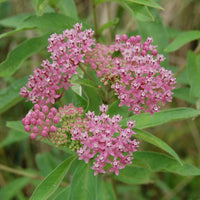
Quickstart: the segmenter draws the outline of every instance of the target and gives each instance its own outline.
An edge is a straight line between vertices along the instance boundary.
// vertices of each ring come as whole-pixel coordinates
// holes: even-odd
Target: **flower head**
[[[109,171],[112,172],[114,171],[117,176],[119,174],[119,170],[125,167],[126,165],[131,163],[133,152],[137,150],[139,144],[136,140],[132,138],[135,133],[132,129],[134,125],[134,121],[129,121],[127,124],[127,128],[123,129],[119,124],[122,118],[120,115],[115,115],[112,117],[106,114],[107,109],[107,105],[102,105],[99,109],[103,112],[98,116],[93,113],[95,112],[90,112],[86,113],[87,119],[85,126],[85,129],[80,129],[82,128],[76,127],[71,129],[72,136],[72,140],[78,140],[81,142],[82,146],[77,152],[79,156],[79,159],[84,159],[87,164],[91,158],[95,158],[95,160],[92,167],[95,171],[95,176],[99,173],[106,173],[106,168],[111,166]]]
[[[69,81],[73,74],[77,74],[76,69],[79,63],[84,63],[84,57],[86,52],[92,50],[91,47],[94,43],[94,39],[91,38],[94,33],[91,29],[81,31],[83,25],[78,23],[74,25],[74,29],[66,30],[61,34],[52,34],[48,40],[49,42],[48,51],[51,52],[51,56],[52,62],[48,60],[43,61],[41,69],[37,68],[34,71],[33,75],[30,76],[28,82],[25,87],[22,88],[20,93],[22,97],[27,98],[34,103],[38,103],[39,105],[54,104],[56,100],[60,98],[61,94],[60,89],[63,88],[67,91],[71,85]]]
[[[97,76],[101,77],[101,82],[107,85],[109,81],[120,101],[120,106],[125,105],[131,108],[129,110],[134,112],[135,114],[139,114],[143,110],[152,114],[155,112],[159,112],[161,102],[164,105],[172,100],[172,90],[176,81],[172,76],[173,76],[172,72],[162,67],[160,63],[164,61],[165,57],[157,53],[157,46],[152,45],[153,39],[149,37],[147,39],[143,44],[141,41],[141,36],[137,35],[136,37],[132,36],[129,38],[125,35],[121,36],[116,34],[115,45],[106,46],[106,45],[97,44],[95,48],[92,52],[88,52],[86,58],[86,63],[90,64],[92,69],[97,70]]]

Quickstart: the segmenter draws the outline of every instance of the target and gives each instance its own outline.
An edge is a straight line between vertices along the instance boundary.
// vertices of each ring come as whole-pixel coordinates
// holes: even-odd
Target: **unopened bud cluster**
[[[71,129],[75,127],[79,127],[80,129],[84,129],[85,127],[85,119],[82,119],[83,112],[83,108],[81,106],[80,108],[74,107],[70,102],[69,106],[65,105],[62,109],[62,107],[59,108],[59,113],[58,111],[57,115],[60,119],[59,127],[58,127],[56,132],[50,135],[50,139],[53,144],[58,147],[59,146],[65,146],[69,148],[73,151],[79,150],[82,145],[81,145],[80,141],[75,141],[70,138],[72,138]]]

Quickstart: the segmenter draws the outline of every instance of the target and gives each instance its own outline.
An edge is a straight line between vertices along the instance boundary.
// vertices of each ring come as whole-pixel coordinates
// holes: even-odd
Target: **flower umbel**
[[[122,118],[120,115],[115,115],[111,117],[106,113],[108,106],[102,105],[100,109],[102,113],[98,116],[93,112],[89,112],[86,114],[87,118],[86,125],[85,129],[80,129],[82,128],[76,127],[71,129],[72,136],[72,140],[79,140],[83,146],[77,151],[80,160],[84,159],[87,164],[90,159],[95,159],[91,168],[95,170],[95,176],[99,173],[105,173],[109,169],[110,172],[115,172],[116,175],[118,175],[120,169],[124,168],[127,164],[131,164],[133,157],[132,158],[133,152],[137,150],[139,143],[133,137],[135,133],[132,129],[134,126],[134,122],[130,120],[127,124],[127,128],[123,129],[119,124]]]
[[[97,70],[97,75],[106,86],[109,82],[120,100],[119,106],[125,105],[129,107],[135,114],[139,114],[143,110],[152,114],[155,112],[159,112],[160,104],[161,102],[164,106],[166,102],[171,102],[172,98],[172,89],[174,89],[175,80],[171,71],[161,67],[160,63],[165,60],[165,56],[157,54],[157,46],[152,45],[153,39],[149,37],[144,43],[141,43],[141,36],[139,35],[128,38],[127,35],[119,36],[121,35],[116,35],[115,40],[115,45],[106,46],[106,45],[97,44],[93,51],[87,53],[86,59],[86,63],[90,64],[92,69]]]
[[[56,33],[51,35],[49,39],[48,38],[49,43],[48,50],[51,54],[52,63],[48,60],[43,61],[41,69],[37,68],[34,71],[33,75],[31,75],[28,82],[25,87],[22,88],[20,93],[22,97],[27,98],[34,103],[38,103],[40,105],[50,104],[48,103],[54,104],[56,100],[62,96],[60,89],[68,90],[69,87],[72,86],[69,81],[73,74],[77,74],[76,70],[79,63],[84,63],[84,57],[86,52],[92,50],[90,46],[94,44],[94,39],[91,38],[94,33],[91,29],[86,29],[85,31],[81,31],[83,25],[78,23],[74,25],[74,29],[66,30],[61,34],[57,35]]]

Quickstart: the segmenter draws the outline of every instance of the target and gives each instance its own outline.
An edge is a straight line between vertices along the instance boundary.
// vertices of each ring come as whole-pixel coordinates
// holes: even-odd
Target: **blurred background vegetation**
[[[42,178],[46,175],[62,160],[65,154],[43,143],[30,141],[31,140],[23,135],[19,137],[15,130],[10,130],[6,125],[6,121],[12,121],[19,120],[24,117],[31,105],[20,98],[17,104],[2,112],[0,116],[0,188],[11,187],[10,194],[7,194],[7,199],[17,199],[21,200],[29,198],[36,185],[40,182]],[[98,40],[107,43],[113,42],[115,33],[121,34],[125,33],[129,35],[138,33],[146,23],[157,23],[157,17],[159,17],[163,23],[169,41],[163,41],[166,42],[165,48],[178,34],[184,31],[193,30],[200,30],[200,0],[175,0],[171,1],[165,0],[161,0],[157,2],[163,7],[163,10],[158,10],[159,16],[155,15],[153,9],[152,12],[152,20],[154,15],[155,16],[155,22],[137,22],[136,18],[122,6],[114,2],[107,2],[100,4],[97,8],[97,20],[99,28],[108,21],[113,21],[113,26],[103,30],[99,34]],[[118,195],[118,199],[129,200],[146,200],[150,199],[159,200],[200,200],[200,177],[184,177],[168,173],[157,173],[151,183],[140,185],[128,185],[118,182],[116,184]],[[200,118],[196,119],[190,119],[177,122],[173,122],[154,128],[147,129],[163,140],[175,150],[181,159],[200,168]],[[43,4],[45,8],[36,9],[34,0],[12,0],[8,1],[0,1],[0,20],[9,17],[26,13],[36,13],[41,16],[45,12],[55,12],[62,13],[62,4],[60,7],[54,6],[53,1],[46,1],[50,6]],[[194,40],[176,51],[169,54],[169,64],[167,68],[172,68],[179,80],[177,87],[183,86],[188,88],[188,81],[185,73],[185,69],[187,64],[187,54],[189,50],[199,53],[199,40]],[[26,60],[23,65],[12,77],[0,78],[0,88],[2,93],[6,87],[10,85],[16,80],[26,75],[31,74],[34,68],[40,66],[42,60],[49,55],[44,48]],[[39,34],[33,30],[28,30],[11,35],[0,40],[0,62],[5,60],[9,52],[22,42]],[[92,9],[92,3],[87,0],[74,0],[79,18],[83,19],[94,27]],[[173,107],[189,107],[198,108],[198,102],[195,104],[193,100],[177,93],[174,98],[172,104],[168,104],[166,108]],[[154,31],[154,35],[162,40],[163,30],[150,30],[149,32],[143,33],[143,37]],[[157,151],[157,148],[142,141],[140,149]],[[13,29],[0,25],[0,33],[2,34]],[[46,167],[39,164],[43,162]],[[0,195],[5,191],[1,190]],[[32,180],[30,184],[29,178]]]

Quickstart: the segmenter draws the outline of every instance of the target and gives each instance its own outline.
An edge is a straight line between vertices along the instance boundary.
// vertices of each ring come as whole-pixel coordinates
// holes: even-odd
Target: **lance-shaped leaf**
[[[163,141],[155,136],[145,131],[137,129],[134,129],[134,130],[136,133],[137,134],[133,136],[140,139],[141,139],[145,141],[158,147],[168,153],[172,156],[181,164],[182,164],[182,162],[174,150],[168,145]]]
[[[23,62],[29,57],[33,54],[39,51],[46,46],[47,46],[48,42],[47,39],[49,36],[49,34],[47,34],[40,37],[36,37],[25,41],[21,43],[21,44],[11,51],[9,53],[6,59],[6,60],[1,63],[0,64],[0,77],[8,77],[14,74],[20,67]]]
[[[90,170],[90,164],[86,164],[84,161],[80,161],[80,163],[75,172],[72,179],[71,186],[70,194],[69,195],[68,200],[75,200],[73,199],[82,200],[92,200],[96,199],[97,191],[97,176],[94,176],[94,172],[91,168]]]
[[[45,33],[54,32],[58,32],[64,30],[68,28],[72,28],[75,23],[77,23],[77,20],[65,15],[60,14],[56,13],[46,13],[41,16],[31,15],[28,17],[21,17],[19,23],[16,23],[16,29],[13,30],[9,32],[4,33],[0,35],[0,38],[6,37],[6,36],[14,34],[14,33],[30,29],[37,29],[42,32]],[[4,21],[0,21],[0,23],[5,24],[5,20],[9,20],[9,18],[7,19],[3,19]],[[17,19],[13,17],[12,19],[13,21]],[[78,20],[79,22],[81,21],[79,20]],[[84,25],[85,27],[85,22]]]
[[[68,170],[71,164],[75,157],[76,156],[72,156],[64,161],[49,174],[39,185],[35,190],[32,195],[30,200],[36,200],[40,199],[41,200],[45,200],[53,194],[58,187],[62,181]]]
[[[200,98],[200,56],[195,54],[194,52],[190,51],[188,52],[187,63],[187,74],[189,83],[191,87],[190,90],[190,97],[193,97]]]
[[[8,200],[13,199],[14,196],[15,198],[16,193],[17,193],[23,189],[30,181],[30,179],[26,177],[21,177],[23,178],[18,178],[14,180],[3,188],[1,189],[0,190],[0,199],[4,200]]]
[[[152,116],[151,117],[149,113],[143,113],[139,115],[135,115],[131,117],[123,119],[120,123],[121,125],[126,126],[128,120],[129,121],[131,119],[137,122],[135,127],[140,129],[144,128],[157,126],[168,122],[173,121],[183,120],[189,118],[196,117],[200,115],[200,111],[192,108],[174,108],[172,109],[165,110],[157,113],[152,114],[154,115]]]
[[[138,152],[134,152],[134,156],[133,163],[134,166],[139,166],[150,170],[153,172],[169,172],[177,174],[184,176],[196,176],[200,175],[200,169],[194,166],[189,164],[183,163],[183,165],[180,165],[180,163],[172,158],[164,154],[155,152],[147,151],[136,151]]]
[[[150,183],[151,181],[151,177],[150,179],[151,173],[151,171],[147,169],[141,167],[133,166],[126,166],[125,168],[119,171],[119,175],[117,176],[113,176],[113,178],[120,181],[124,183],[131,184],[141,184]],[[134,164],[134,159],[133,162]]]
[[[124,3],[128,2],[137,4],[142,5],[143,5],[159,9],[163,9],[161,6],[154,1],[152,0],[96,0],[96,5],[97,5],[104,2],[117,1],[115,2],[121,3],[126,2]]]
[[[97,200],[116,200],[116,197],[112,183],[109,180],[105,181],[101,178],[98,179],[97,195]]]
[[[189,32],[184,32],[178,35],[171,44],[168,45],[165,50],[167,52],[172,52],[178,49],[189,42],[194,41],[192,40],[200,39],[200,31],[187,31]]]

